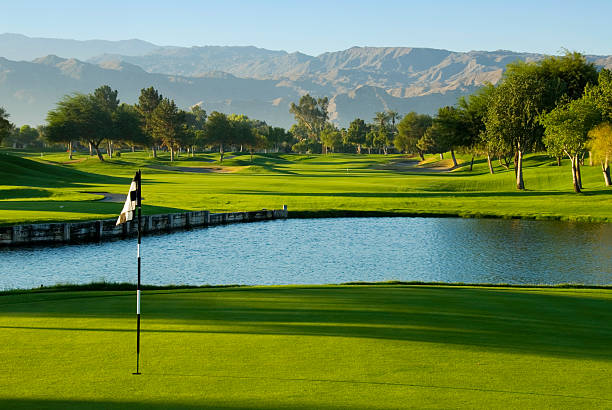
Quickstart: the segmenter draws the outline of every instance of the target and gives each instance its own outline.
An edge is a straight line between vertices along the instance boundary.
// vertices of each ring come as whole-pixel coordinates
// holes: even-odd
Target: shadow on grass
[[[27,211],[54,212],[70,214],[71,213],[94,214],[118,214],[121,210],[124,204],[117,202],[87,201],[13,201],[8,200],[4,201],[0,201],[0,211]],[[156,214],[184,212],[186,210],[175,208],[147,205],[143,205],[143,214],[147,215]]]
[[[62,165],[57,165],[35,161],[11,155],[0,154],[0,180],[3,184],[18,186],[47,187],[70,187],[83,186],[83,184],[114,184],[129,185],[131,178],[109,176],[86,172]]]
[[[278,409],[296,408],[297,409],[312,409],[313,403],[300,405],[292,401],[289,403],[263,403],[259,402],[255,404],[252,402],[246,403],[228,404],[227,402],[201,401],[196,404],[178,403],[176,401],[168,402],[160,402],[104,401],[84,400],[30,399],[0,399],[0,408],[7,409],[100,409],[108,410],[139,409],[161,410],[166,409],[186,410],[207,409],[232,410],[245,410],[257,408]],[[324,410],[338,407],[329,407],[317,402],[316,407]],[[363,408],[357,407],[351,407],[359,410]]]
[[[577,195],[570,191],[497,191],[493,192],[475,191],[471,192],[467,191],[448,191],[444,192],[424,190],[420,190],[412,192],[294,192],[239,190],[235,190],[234,193],[242,195],[264,195],[294,197],[327,197],[372,198],[472,198],[515,197],[519,198],[524,197],[541,197],[552,196]],[[612,190],[607,189],[591,190],[582,194],[586,196],[612,195]]]
[[[411,287],[397,286],[356,287],[339,286],[333,287],[243,288],[171,291],[145,291],[143,295],[143,332],[171,334],[199,334],[222,333],[269,335],[294,335],[380,339],[471,346],[483,349],[561,357],[612,360],[612,292],[603,290],[583,290],[579,291],[528,289],[454,288],[430,286]],[[4,296],[0,308],[0,314],[12,314],[55,317],[131,317],[133,293],[105,295],[102,291],[87,296],[70,293],[15,295]],[[132,328],[68,327],[8,323],[0,321],[0,328],[11,329],[107,332],[133,332]],[[164,323],[173,324],[173,329],[164,328]],[[184,330],[177,326],[185,323]]]

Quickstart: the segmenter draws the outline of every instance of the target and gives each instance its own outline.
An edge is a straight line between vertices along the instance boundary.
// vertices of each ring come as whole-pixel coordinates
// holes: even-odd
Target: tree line
[[[63,97],[47,115],[46,124],[36,129],[26,126],[17,129],[8,120],[8,115],[4,109],[0,110],[0,144],[3,138],[16,141],[22,146],[38,146],[42,138],[47,143],[67,145],[70,158],[76,145],[89,148],[90,155],[95,155],[104,162],[104,151],[109,158],[121,152],[116,149],[141,147],[150,149],[153,157],[157,157],[158,149],[166,149],[170,154],[170,160],[174,161],[176,154],[183,151],[192,155],[196,148],[219,149],[221,163],[225,150],[230,149],[250,150],[251,158],[255,150],[268,149],[277,151],[290,149],[292,142],[291,136],[284,128],[270,126],[262,121],[235,114],[228,115],[215,111],[209,114],[197,104],[186,111],[178,108],[174,100],[164,97],[153,87],[142,89],[137,103],[133,105],[120,102],[117,91],[105,84],[89,94],[77,93]]]

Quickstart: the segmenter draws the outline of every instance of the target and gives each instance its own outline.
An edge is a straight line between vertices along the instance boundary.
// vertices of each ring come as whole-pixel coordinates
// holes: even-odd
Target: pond
[[[294,219],[220,226],[162,235],[144,237],[142,247],[142,283],[155,285],[178,284],[236,284],[263,285],[340,283],[355,281],[409,281],[487,283],[540,284],[577,283],[586,284],[612,284],[612,224],[580,223],[514,220],[441,218],[336,218],[332,219]],[[136,282],[136,239],[90,244],[0,249],[0,289],[29,288],[60,283],[88,283],[93,281]]]

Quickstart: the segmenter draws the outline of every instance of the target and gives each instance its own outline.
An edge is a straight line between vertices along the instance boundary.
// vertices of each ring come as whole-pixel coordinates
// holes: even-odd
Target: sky
[[[216,45],[251,45],[274,50],[297,51],[312,55],[341,50],[356,46],[384,46],[427,47],[459,51],[504,49],[513,51],[558,54],[564,49],[590,54],[612,55],[612,25],[609,20],[612,13],[612,0],[568,1],[564,0],[464,1],[326,0],[295,1],[270,0],[248,1],[241,0],[207,1],[108,0],[96,1],[30,0],[26,1],[0,0],[0,32],[18,33],[33,37],[118,40],[137,38],[161,45],[191,46]]]

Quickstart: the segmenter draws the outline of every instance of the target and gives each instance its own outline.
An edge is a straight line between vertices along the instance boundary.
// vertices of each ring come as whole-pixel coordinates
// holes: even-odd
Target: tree
[[[487,143],[485,121],[490,100],[496,88],[491,84],[487,84],[466,98],[460,97],[457,104],[464,123],[466,133],[464,141],[464,148],[471,152],[472,158],[470,165],[470,171],[472,171],[475,153],[486,152],[489,171],[492,175],[494,171],[491,160],[492,149]]]
[[[60,138],[68,142],[70,146],[73,140],[81,140],[90,144],[95,150],[100,161],[105,161],[100,151],[99,146],[108,135],[112,135],[114,124],[110,114],[102,104],[100,100],[92,95],[78,94],[63,97],[57,104],[57,108],[48,112],[47,119],[48,127],[47,138]],[[71,152],[71,145],[68,150]]]
[[[41,142],[40,139],[40,135],[37,129],[33,128],[28,125],[24,125],[19,128],[15,128],[10,132],[9,137],[7,141],[15,147],[22,148],[26,148],[36,146],[40,146]]]
[[[587,147],[594,153],[595,160],[599,160],[601,165],[602,171],[606,187],[612,185],[610,174],[609,162],[612,155],[612,124],[606,122],[600,124],[589,132],[590,140]]]
[[[205,135],[204,131],[207,117],[206,111],[202,109],[200,105],[194,105],[189,112],[184,112],[183,114],[185,119],[184,130],[184,141],[193,156],[194,148],[198,145],[205,145]]]
[[[109,158],[112,158],[113,150],[113,140],[116,140],[118,136],[116,127],[114,127],[116,120],[117,110],[120,102],[118,98],[118,90],[112,90],[110,86],[104,85],[94,90],[93,97],[97,100],[99,105],[110,117],[113,124],[105,129],[107,144],[108,148],[107,150]]]
[[[371,154],[371,149],[375,147],[375,142],[374,142],[377,136],[377,132],[373,130],[371,126],[368,126],[369,131],[366,133],[364,146],[368,149],[368,154]]]
[[[47,121],[48,125],[44,127],[43,137],[50,143],[58,143],[67,144],[69,156],[69,160],[72,160],[72,141],[79,140],[81,136],[78,131],[76,123],[68,118],[67,113],[63,110],[52,110],[47,115]]]
[[[0,144],[2,143],[3,139],[7,137],[13,127],[12,123],[8,120],[9,115],[3,107],[0,107]]]
[[[269,127],[268,132],[266,137],[268,141],[268,145],[270,145],[278,153],[282,146],[286,149],[287,146],[290,142],[292,137],[290,133],[287,132],[284,128],[278,127]]]
[[[153,113],[155,109],[162,100],[163,98],[154,87],[150,87],[145,89],[141,89],[141,91],[136,108],[141,117],[142,130],[145,136],[149,137],[152,144],[153,156],[155,159],[157,156],[157,146],[161,144],[161,141],[153,137]]]
[[[327,97],[316,99],[308,94],[303,95],[296,106],[295,102],[291,104],[289,112],[294,115],[298,125],[306,129],[308,137],[317,140],[328,119],[328,104],[329,102]]]
[[[328,125],[321,133],[321,142],[325,148],[324,149],[324,153],[327,153],[328,147],[333,152],[342,146],[342,135],[338,129],[330,125]]]
[[[391,128],[392,132],[396,133],[396,122],[400,117],[399,113],[397,111],[391,110],[387,110],[387,117],[391,123]]]
[[[598,78],[598,73],[594,63],[589,63],[581,53],[575,52],[571,52],[566,50],[565,54],[559,57],[555,56],[548,56],[536,63],[544,75],[554,82],[560,81],[560,93],[558,97],[565,97],[570,100],[579,99],[583,94],[587,86],[597,84]]]
[[[373,146],[378,149],[383,151],[384,155],[387,155],[388,151],[388,148],[391,144],[391,135],[388,129],[383,124],[376,132],[373,141]]]
[[[228,118],[230,125],[230,131],[228,143],[237,145],[251,147],[253,150],[255,146],[255,134],[253,128],[254,126],[251,120],[245,115],[231,114]]]
[[[612,122],[612,71],[604,68],[599,72],[598,83],[596,86],[587,87],[584,94],[593,101],[602,114],[604,121]]]
[[[357,153],[361,155],[361,148],[365,141],[366,135],[368,131],[368,128],[365,122],[359,118],[355,118],[350,124],[348,129],[346,133],[346,137],[344,143],[354,145],[357,147]]]
[[[385,127],[388,127],[388,125],[390,118],[388,112],[376,112],[374,117],[373,120],[376,125],[378,129]]]
[[[433,123],[437,125],[438,145],[444,147],[451,152],[452,161],[456,168],[458,164],[455,155],[455,150],[460,147],[472,145],[471,136],[467,120],[462,111],[454,107],[447,106],[439,109],[437,116],[433,119]]]
[[[183,135],[182,131],[182,127],[185,122],[183,112],[179,110],[173,100],[164,97],[153,112],[152,119],[152,136],[159,141],[170,150],[170,160],[174,161],[174,150],[181,146],[181,139]]]
[[[131,146],[133,152],[136,145],[141,145],[145,146],[151,143],[151,137],[145,135],[142,129],[142,120],[137,110],[134,106],[123,103],[124,104],[119,105],[116,111],[114,120],[116,132],[116,138],[121,141],[126,143]]]
[[[447,151],[447,147],[442,145],[441,144],[444,139],[441,135],[439,127],[436,123],[432,123],[432,125],[426,130],[423,135],[418,141],[416,145],[420,153],[425,153],[440,154],[441,158],[443,153]]]
[[[567,155],[571,162],[572,176],[575,193],[580,193],[582,189],[579,158],[586,148],[589,131],[601,120],[601,115],[594,103],[587,98],[581,98],[558,106],[551,111],[542,115],[539,119],[540,123],[545,127],[544,139],[544,143],[549,150],[554,153],[561,151]]]
[[[417,151],[422,160],[424,160],[423,151],[417,146],[417,142],[423,137],[426,131],[432,124],[432,118],[428,115],[422,114],[418,114],[415,112],[410,112],[402,118],[397,127],[398,129],[398,133],[395,138],[394,144],[397,149],[406,153],[413,153]]]
[[[253,155],[255,150],[261,149],[265,148],[269,146],[269,142],[265,135],[261,132],[261,128],[251,128],[251,134],[252,136],[245,144],[250,154],[250,162],[253,163]]]
[[[220,162],[222,165],[224,153],[224,144],[230,143],[232,140],[232,129],[231,124],[226,115],[217,111],[213,111],[208,118],[205,127],[205,134],[208,142],[215,145],[219,145],[220,158]]]
[[[559,94],[559,84],[543,74],[535,64],[519,63],[508,66],[513,68],[506,72],[502,81],[496,88],[491,98],[485,123],[487,139],[492,146],[511,147],[516,153],[516,187],[520,190],[525,189],[523,174],[523,158],[525,153],[531,151],[541,140],[543,130],[538,119],[541,112],[554,106]]]

